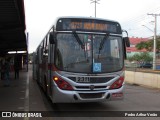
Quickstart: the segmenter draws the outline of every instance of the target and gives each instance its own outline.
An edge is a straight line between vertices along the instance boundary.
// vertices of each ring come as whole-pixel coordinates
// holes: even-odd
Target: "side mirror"
[[[130,47],[130,44],[129,37],[124,37],[123,40],[125,43],[126,47]]]
[[[55,44],[55,36],[53,32],[50,32],[49,39],[50,44]]]

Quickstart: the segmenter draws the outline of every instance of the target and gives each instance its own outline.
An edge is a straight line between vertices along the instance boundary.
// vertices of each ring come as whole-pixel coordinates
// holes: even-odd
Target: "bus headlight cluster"
[[[55,76],[54,75],[53,79],[59,88],[63,90],[73,90],[73,88],[69,83],[59,77]]]
[[[117,89],[122,87],[124,80],[124,76],[121,76],[120,78],[113,83],[109,89]]]

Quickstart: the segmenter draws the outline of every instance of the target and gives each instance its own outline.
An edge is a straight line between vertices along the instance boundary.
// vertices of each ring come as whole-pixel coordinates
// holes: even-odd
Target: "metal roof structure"
[[[4,55],[9,51],[27,51],[27,42],[25,30],[26,29],[25,20],[24,2],[24,0],[0,0],[0,56]]]

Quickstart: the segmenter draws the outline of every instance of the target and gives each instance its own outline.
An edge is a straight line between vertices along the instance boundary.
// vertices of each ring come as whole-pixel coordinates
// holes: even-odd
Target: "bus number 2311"
[[[90,83],[90,77],[76,77],[76,82],[79,83]]]

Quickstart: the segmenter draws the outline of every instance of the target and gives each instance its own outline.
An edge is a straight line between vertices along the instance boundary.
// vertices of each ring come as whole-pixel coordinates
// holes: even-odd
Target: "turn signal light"
[[[124,77],[122,75],[120,78],[113,83],[110,87],[110,89],[117,89],[121,87],[122,87],[124,81]]]
[[[63,90],[73,90],[73,88],[69,83],[62,79],[56,76],[54,76],[53,79],[59,88]]]
[[[54,81],[60,80],[58,78],[58,77],[53,77]]]

